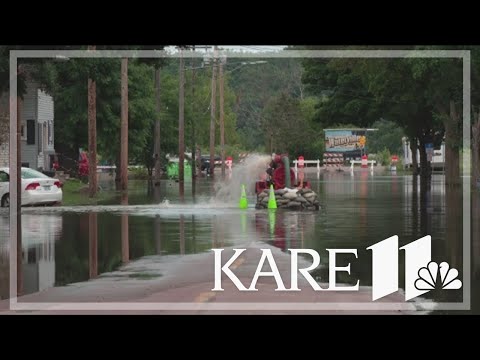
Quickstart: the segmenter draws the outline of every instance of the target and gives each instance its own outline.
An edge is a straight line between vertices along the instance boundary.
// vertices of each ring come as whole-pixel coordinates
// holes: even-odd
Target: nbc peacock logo
[[[419,269],[418,274],[418,279],[416,280],[414,285],[417,290],[424,291],[429,291],[438,288],[449,290],[456,290],[462,288],[462,281],[457,278],[459,274],[457,269],[451,268],[447,262],[443,262],[439,264],[431,260],[426,266]]]
[[[430,235],[425,236],[399,248],[398,245],[398,236],[395,235],[369,247],[367,249],[372,251],[372,300],[375,301],[399,290],[399,249],[405,252],[404,274],[405,284],[405,302],[437,289],[448,290],[460,289],[462,286],[462,281],[458,279],[459,272],[455,268],[451,268],[447,262],[441,262],[440,265],[431,258],[432,253],[431,248],[432,244]]]

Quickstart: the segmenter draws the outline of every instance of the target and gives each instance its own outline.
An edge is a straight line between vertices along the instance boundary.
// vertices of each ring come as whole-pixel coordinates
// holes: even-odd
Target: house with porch
[[[33,82],[27,82],[27,90],[20,105],[21,131],[21,158],[22,166],[31,168],[43,171],[52,170],[55,153],[54,142],[54,105],[53,98],[41,89],[39,85]],[[3,93],[0,99],[0,131],[4,134],[0,138],[0,166],[8,166],[9,160],[9,137],[8,133],[9,125],[9,93]]]

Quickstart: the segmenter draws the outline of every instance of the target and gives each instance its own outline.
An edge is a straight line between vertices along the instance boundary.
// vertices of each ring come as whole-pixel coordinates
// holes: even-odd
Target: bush
[[[403,158],[399,157],[397,162],[396,164],[397,170],[402,170],[404,169]]]
[[[139,167],[137,168],[133,168],[129,169],[130,176],[132,179],[139,180],[146,180],[150,178],[146,167]]]
[[[376,158],[378,163],[383,166],[390,165],[391,161],[391,155],[390,151],[386,148],[383,149],[383,150],[378,153]]]
[[[380,153],[384,149],[388,149],[392,153],[400,153],[402,149],[402,137],[405,135],[402,129],[395,122],[383,120],[376,121],[372,126],[378,130],[367,135],[367,143],[366,145],[369,152],[374,153]]]

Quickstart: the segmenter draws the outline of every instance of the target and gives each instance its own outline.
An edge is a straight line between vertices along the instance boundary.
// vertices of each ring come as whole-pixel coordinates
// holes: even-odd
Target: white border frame
[[[17,289],[17,215],[18,210],[16,197],[18,184],[11,180],[10,229],[10,310],[33,310],[68,311],[75,310],[112,311],[196,311],[203,310],[230,311],[318,311],[333,310],[337,311],[376,310],[386,311],[407,309],[409,302],[393,303],[378,302],[364,303],[347,302],[341,303],[219,303],[186,303],[98,302],[37,303],[17,302]],[[263,53],[239,53],[219,50],[218,54],[234,58],[410,58],[459,58],[463,60],[463,149],[470,149],[471,115],[471,58],[469,50],[284,50],[279,52]],[[10,169],[11,179],[16,179],[17,175],[17,74],[17,63],[19,58],[178,58],[180,54],[170,54],[164,51],[143,50],[11,50],[10,55]],[[471,310],[471,275],[470,271],[471,259],[471,218],[470,157],[464,151],[462,173],[463,201],[463,302],[443,303],[417,301],[413,303],[424,308],[417,310]],[[205,52],[193,52],[185,51],[182,56],[186,58],[201,58],[205,56]]]

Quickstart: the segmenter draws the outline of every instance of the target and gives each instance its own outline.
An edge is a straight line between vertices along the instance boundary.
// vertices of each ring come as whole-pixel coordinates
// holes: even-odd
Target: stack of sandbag
[[[297,210],[320,210],[320,205],[317,194],[312,189],[293,189],[285,188],[274,191],[277,205],[277,208]],[[270,189],[266,189],[257,194],[257,198],[256,209],[264,209],[268,208],[269,195]]]

